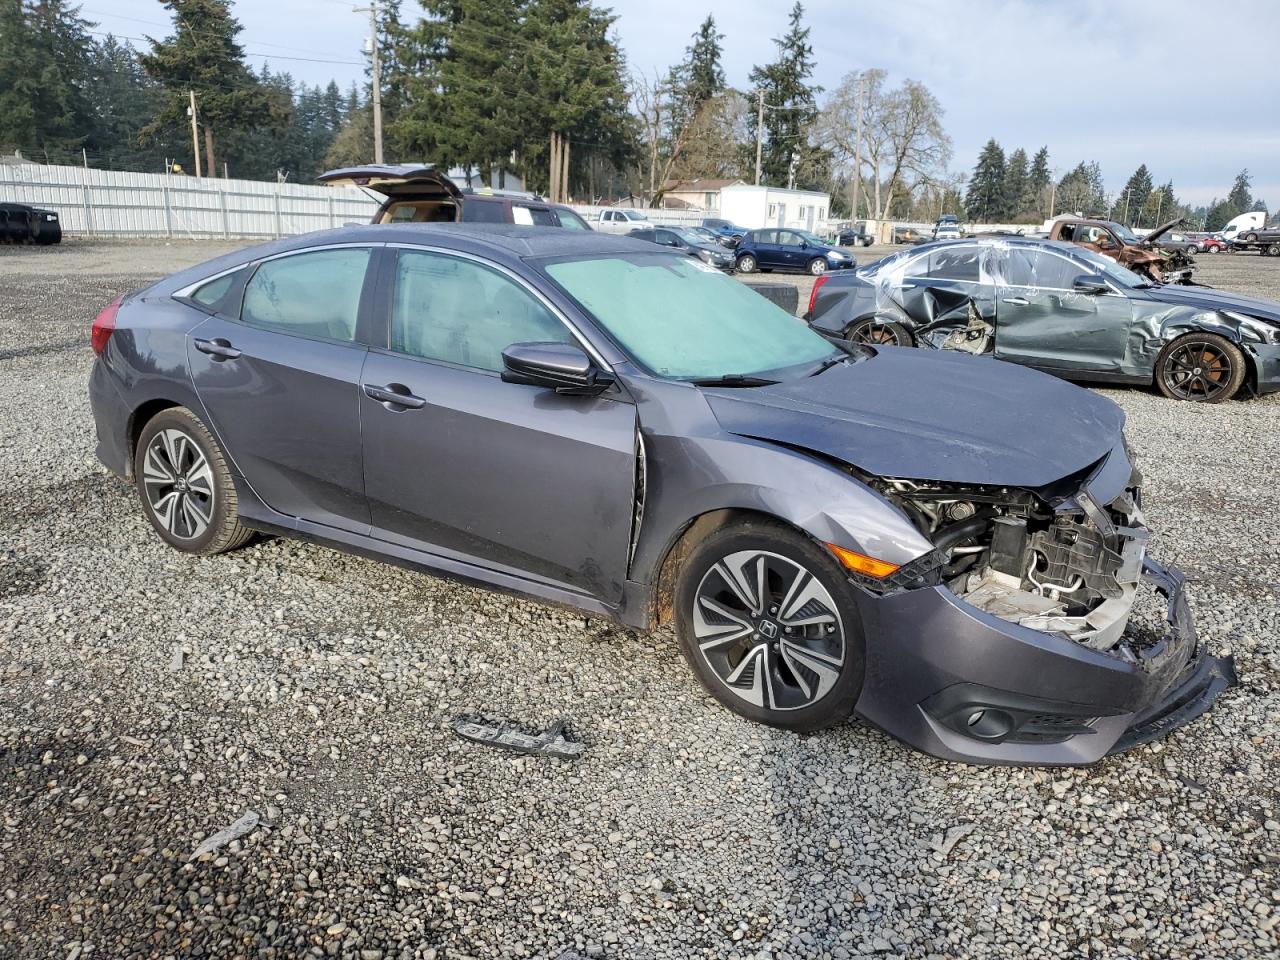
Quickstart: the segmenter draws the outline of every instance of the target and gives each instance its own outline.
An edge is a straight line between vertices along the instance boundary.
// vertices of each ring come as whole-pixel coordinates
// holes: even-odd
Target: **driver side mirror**
[[[500,375],[504,382],[546,387],[564,395],[596,396],[607,389],[614,381],[611,375],[599,369],[577,344],[547,342],[526,342],[509,345],[502,353],[505,368]]]
[[[1073,282],[1073,288],[1075,292],[1087,295],[1103,295],[1110,292],[1110,288],[1104,279],[1097,275],[1088,274],[1077,276]]]

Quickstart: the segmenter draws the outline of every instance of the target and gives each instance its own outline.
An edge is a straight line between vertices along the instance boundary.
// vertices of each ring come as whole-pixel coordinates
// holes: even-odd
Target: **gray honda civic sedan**
[[[671,623],[692,670],[714,698],[747,718],[796,731],[813,731],[856,715],[934,756],[983,763],[1084,764],[1151,739],[1201,714],[1234,678],[1230,659],[1209,657],[1197,644],[1182,575],[1149,557],[1139,474],[1123,439],[1123,413],[1110,401],[1053,377],[993,360],[877,345],[836,347],[748,287],[697,261],[638,240],[514,226],[405,224],[342,228],[246,249],[177,274],[109,305],[94,323],[91,395],[101,462],[134,485],[157,534],[176,549],[208,555],[242,546],[255,531],[298,537],[582,610],[642,629]],[[1128,626],[1137,595],[1158,593],[1167,619],[1160,631]]]

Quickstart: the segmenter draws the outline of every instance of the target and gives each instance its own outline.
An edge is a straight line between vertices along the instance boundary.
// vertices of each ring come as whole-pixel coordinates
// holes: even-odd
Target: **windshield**
[[[1084,248],[1077,247],[1072,250],[1073,255],[1088,261],[1095,269],[1102,273],[1109,279],[1124,288],[1131,289],[1150,287],[1151,283],[1148,279],[1124,267],[1107,257]]]
[[[813,365],[840,353],[830,343],[757,292],[697,260],[660,253],[639,253],[552,262],[545,266],[546,273],[595,320],[637,362],[652,374],[673,379],[705,379],[740,376],[770,376],[799,365]]]
[[[805,231],[795,231],[807,242],[811,244],[822,245],[827,245],[827,241],[824,239],[811,232]]]
[[[1142,242],[1130,229],[1123,225],[1115,222],[1109,222],[1108,224],[1123,243],[1128,244],[1139,244]]]
[[[644,221],[648,220],[647,216],[644,214],[634,210],[626,210],[624,212],[627,219],[631,220]]]
[[[693,229],[687,228],[668,228],[686,243],[693,244],[702,245],[706,243],[706,238]]]

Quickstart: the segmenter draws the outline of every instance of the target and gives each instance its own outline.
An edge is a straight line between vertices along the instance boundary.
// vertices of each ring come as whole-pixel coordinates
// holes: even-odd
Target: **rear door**
[[[401,247],[388,274],[394,286],[388,307],[390,336],[387,347],[371,349],[363,380],[368,387],[406,397],[404,404],[361,396],[366,485],[375,537],[582,591],[614,603],[620,598],[626,575],[635,476],[636,410],[622,393],[594,397],[568,397],[543,388],[503,382],[501,352],[516,342],[577,342],[568,325],[543,297],[509,272],[482,259],[441,251]]]
[[[1014,246],[1006,250],[1001,282],[997,289],[995,351],[997,358],[1063,372],[1120,373],[1124,363],[1132,317],[1132,303],[1117,290],[1107,294],[1082,294],[1073,289],[1075,277],[1094,272],[1084,263],[1043,248]]]
[[[935,345],[941,345],[941,340],[930,335],[935,332],[946,334],[959,327],[967,327],[974,312],[983,320],[990,322],[994,313],[992,282],[985,265],[985,259],[990,249],[974,242],[936,247],[908,259],[903,269],[900,287],[900,304],[917,325],[917,336]]]
[[[360,435],[359,382],[367,351],[360,332],[371,304],[374,271],[369,269],[374,245],[341,245],[297,252],[266,260],[252,268],[241,298],[230,315],[216,314],[194,328],[188,337],[188,359],[196,391],[210,425],[237,468],[264,503],[280,513],[363,533],[369,529],[369,513],[364,493]]]
[[[784,266],[781,250],[777,242],[778,231],[774,229],[754,230],[750,235],[752,241],[751,245],[756,256],[757,265],[770,268]]]

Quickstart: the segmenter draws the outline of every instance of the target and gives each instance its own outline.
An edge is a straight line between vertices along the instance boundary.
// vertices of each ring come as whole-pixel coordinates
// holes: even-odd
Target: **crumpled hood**
[[[874,358],[829,369],[819,375],[771,386],[752,388],[704,388],[708,403],[723,429],[734,434],[788,444],[851,464],[872,475],[973,484],[1039,488],[1092,465],[1121,443],[1124,414],[1114,402],[1056,378],[1003,361],[908,348],[883,347]]]
[[[1160,302],[1187,306],[1202,310],[1229,310],[1260,318],[1280,325],[1280,303],[1273,301],[1231,293],[1215,289],[1176,285],[1159,285],[1141,292]]]

